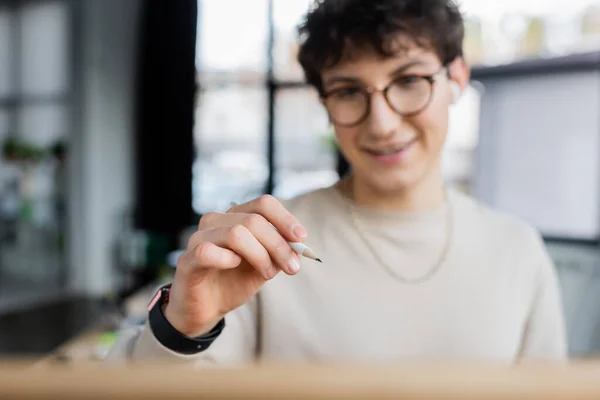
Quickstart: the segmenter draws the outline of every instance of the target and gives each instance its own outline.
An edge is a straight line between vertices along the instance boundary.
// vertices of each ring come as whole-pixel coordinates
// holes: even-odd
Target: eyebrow
[[[418,59],[414,60],[408,62],[404,64],[392,71],[389,75],[391,77],[395,76],[410,68],[416,66],[425,65],[429,64],[423,60]],[[360,82],[360,79],[354,77],[344,76],[335,76],[325,80],[324,86],[328,86],[337,83],[353,83]]]

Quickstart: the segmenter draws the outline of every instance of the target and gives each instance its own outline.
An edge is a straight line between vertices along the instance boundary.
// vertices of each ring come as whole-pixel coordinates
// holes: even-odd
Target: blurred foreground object
[[[295,366],[267,365],[250,368],[196,370],[171,364],[140,365],[134,367],[82,364],[71,367],[23,367],[7,364],[0,366],[0,399],[26,398],[31,399],[98,399],[103,398],[176,399],[198,398],[207,399],[373,399],[475,399],[479,400],[494,399],[600,399],[600,363],[585,362],[566,366],[552,366],[532,363],[514,367],[505,367],[473,364],[451,365],[428,364],[374,365],[346,365]]]

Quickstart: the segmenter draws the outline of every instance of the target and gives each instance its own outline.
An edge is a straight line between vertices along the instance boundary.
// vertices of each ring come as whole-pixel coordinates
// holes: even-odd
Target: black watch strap
[[[170,288],[170,284],[161,288],[151,302],[149,308],[149,324],[152,331],[157,340],[165,347],[177,353],[189,355],[196,354],[207,349],[221,333],[225,326],[225,320],[221,319],[217,325],[208,333],[199,337],[193,338],[187,336],[181,333],[171,325],[164,315],[163,310],[163,306],[168,299]]]

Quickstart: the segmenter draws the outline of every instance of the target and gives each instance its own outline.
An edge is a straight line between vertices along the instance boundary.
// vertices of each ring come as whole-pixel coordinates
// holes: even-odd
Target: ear
[[[469,83],[470,77],[470,69],[466,63],[463,57],[459,56],[452,61],[448,66],[448,73],[450,81],[450,85],[452,92],[453,103],[457,103],[456,102]]]

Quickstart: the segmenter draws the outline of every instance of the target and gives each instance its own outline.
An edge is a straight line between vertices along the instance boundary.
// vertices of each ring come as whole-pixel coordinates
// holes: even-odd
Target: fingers
[[[281,202],[274,197],[269,195],[265,195],[244,204],[234,206],[227,213],[243,213],[258,214],[262,216],[278,230],[285,239],[292,241],[303,241],[307,236],[307,232],[298,219],[285,209]]]
[[[291,275],[297,273],[300,267],[299,257],[286,240],[265,218],[257,214],[207,214],[209,221],[201,221],[201,228],[194,239],[189,241],[191,246],[207,240],[235,251],[239,250],[251,250],[250,243],[248,249],[236,241],[246,240],[246,233],[239,227],[241,234],[237,236],[231,232],[237,225],[241,225],[250,233],[253,238],[257,240],[270,257],[271,263],[275,263],[280,269]],[[208,229],[203,229],[202,224],[211,225],[218,228]],[[230,236],[224,237],[222,236],[227,233],[228,228]],[[245,254],[237,253],[241,256],[246,259]],[[254,239],[250,242],[254,243]]]
[[[307,235],[306,230],[298,220],[273,196],[266,195],[250,202],[232,207],[227,213],[207,213],[201,219],[198,232],[191,237],[187,250],[195,257],[204,257],[196,259],[194,265],[223,269],[236,267],[241,261],[233,260],[230,253],[218,253],[219,249],[231,251],[246,261],[253,267],[266,279],[271,279],[278,273],[278,268],[291,275],[297,273],[300,267],[299,257],[291,247],[287,241],[303,241]],[[203,244],[208,242],[216,245],[216,249]],[[199,245],[204,253],[200,254],[197,248]]]
[[[287,241],[263,216],[256,214],[246,214],[243,220],[242,225],[246,227],[268,252],[271,258],[279,268],[289,274],[293,274],[297,273],[300,267],[299,258]]]
[[[200,231],[192,236],[188,250],[178,259],[177,270],[187,269],[191,272],[212,269],[232,269],[240,265],[243,258],[266,280],[270,280],[277,274],[277,270],[273,264],[267,251],[249,231],[241,225],[228,228],[224,227]]]
[[[195,244],[180,256],[177,263],[177,269],[188,268],[194,269],[199,268],[230,269],[237,267],[241,262],[241,257],[233,251],[225,248],[222,248],[210,242],[204,242]]]
[[[276,276],[278,271],[271,258],[270,254],[263,245],[252,233],[248,228],[241,224],[237,224],[232,226],[210,229],[202,232],[202,239],[223,248],[229,249],[245,260],[255,269],[260,273],[265,280],[269,280]]]

